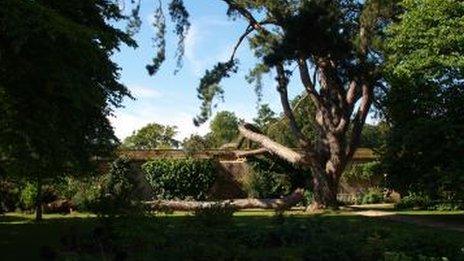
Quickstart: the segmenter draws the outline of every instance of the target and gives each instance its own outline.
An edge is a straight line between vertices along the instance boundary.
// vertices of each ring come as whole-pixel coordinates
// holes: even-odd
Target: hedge
[[[199,159],[187,158],[185,159],[157,159],[149,161],[142,165],[143,172],[148,183],[153,190],[157,199],[186,199],[203,200],[207,199],[210,190],[216,178],[215,172],[216,170],[213,159]]]

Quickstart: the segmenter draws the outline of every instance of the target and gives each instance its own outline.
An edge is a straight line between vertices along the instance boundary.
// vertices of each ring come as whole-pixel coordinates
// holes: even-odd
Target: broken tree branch
[[[240,126],[239,127],[239,131],[244,137],[257,143],[268,150],[271,153],[278,156],[283,159],[288,161],[294,164],[300,164],[305,161],[305,157],[301,154],[293,150],[274,141],[261,133],[254,131],[255,128],[250,124],[245,124]]]
[[[152,210],[161,210],[165,209],[181,211],[194,211],[217,206],[226,208],[227,207],[237,209],[250,209],[254,208],[265,209],[271,209],[282,210],[290,208],[303,199],[304,191],[303,189],[296,189],[291,195],[278,199],[235,199],[220,201],[186,201],[164,200],[160,200],[145,202]]]
[[[238,151],[234,152],[236,157],[239,158],[243,158],[257,155],[261,155],[270,152],[265,148],[259,148],[259,149],[244,151]]]

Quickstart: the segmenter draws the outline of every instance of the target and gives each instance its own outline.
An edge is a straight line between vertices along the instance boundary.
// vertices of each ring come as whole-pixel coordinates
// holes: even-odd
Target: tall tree
[[[228,7],[228,16],[245,20],[249,23],[245,29],[228,61],[218,63],[213,69],[209,70],[201,80],[198,88],[199,96],[202,101],[201,114],[194,120],[199,125],[208,119],[215,96],[222,95],[223,91],[219,84],[222,79],[231,75],[237,70],[236,50],[248,36],[259,65],[250,73],[250,79],[258,82],[262,74],[272,72],[276,75],[277,91],[280,97],[284,113],[289,122],[289,127],[301,150],[296,151],[273,140],[250,124],[244,124],[239,127],[241,135],[259,144],[261,148],[256,153],[267,152],[278,156],[290,162],[310,169],[313,174],[312,189],[314,193],[313,209],[338,206],[336,197],[340,178],[342,173],[358,146],[362,129],[373,100],[375,88],[381,84],[381,76],[379,68],[383,60],[377,46],[392,9],[394,1],[374,0],[361,1],[351,0],[330,1],[326,0],[297,1],[275,0],[263,1],[251,0],[222,0]],[[288,99],[288,87],[292,72],[291,68],[295,68],[299,74],[300,85],[306,90],[306,97],[315,105],[315,110],[306,117],[314,119],[313,129],[316,134],[314,140],[305,135],[295,118],[294,111]]]
[[[130,149],[148,150],[153,149],[162,149],[177,148],[180,142],[173,138],[177,133],[177,126],[166,126],[155,123],[151,123],[142,128],[138,130],[133,132],[133,134],[125,139],[122,145],[122,147]]]
[[[204,151],[210,148],[211,148],[211,143],[209,138],[208,140],[208,136],[204,137],[201,136],[197,134],[193,134],[189,137],[184,139],[182,143],[182,147],[184,151],[188,153],[192,153]]]
[[[133,47],[137,46],[129,34],[110,25],[110,21],[126,21],[127,17],[123,16],[116,1],[97,0],[87,1],[76,0],[62,1],[39,0],[35,1],[15,0],[2,0],[0,4],[0,157],[7,172],[23,175],[37,183],[36,218],[41,220],[41,188],[45,178],[50,178],[65,172],[88,169],[91,157],[109,155],[118,141],[107,118],[112,113],[112,108],[120,106],[123,98],[130,95],[126,87],[119,82],[118,66],[111,61],[110,57],[122,42]]]
[[[386,44],[386,63],[385,74],[391,88],[383,97],[383,110],[391,129],[383,159],[386,169],[390,186],[404,194],[408,192],[424,193],[435,199],[454,198],[464,199],[464,176],[462,172],[464,165],[464,137],[464,116],[463,112],[464,94],[464,2],[456,0],[405,0],[401,2],[404,11],[399,20],[388,29],[388,40]]]
[[[263,104],[258,108],[257,117],[253,119],[254,122],[257,127],[265,132],[265,129],[271,124],[275,123],[278,119],[275,112],[270,108],[268,104]]]
[[[231,142],[238,137],[238,132],[239,120],[233,112],[226,111],[222,111],[217,113],[211,121],[210,125],[211,133],[208,137],[211,141],[213,146],[217,148],[221,147],[223,145]]]

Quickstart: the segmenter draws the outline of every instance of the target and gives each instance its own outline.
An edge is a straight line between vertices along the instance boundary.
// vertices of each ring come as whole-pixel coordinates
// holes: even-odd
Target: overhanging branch
[[[239,125],[239,130],[242,135],[248,139],[253,141],[259,144],[268,151],[273,154],[291,163],[296,164],[300,164],[305,162],[305,157],[301,154],[293,150],[274,141],[268,137],[261,133],[256,131],[252,124],[245,124],[240,126]]]

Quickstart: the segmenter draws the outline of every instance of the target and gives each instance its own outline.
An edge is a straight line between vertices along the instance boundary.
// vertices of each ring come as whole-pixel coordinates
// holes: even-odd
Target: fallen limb
[[[221,206],[237,209],[250,209],[254,208],[265,209],[274,209],[278,210],[287,209],[297,204],[303,198],[304,190],[302,189],[296,189],[291,195],[278,199],[235,199],[219,201],[187,201],[165,200],[160,200],[145,202],[152,210],[169,210],[192,211],[205,208]]]
[[[234,152],[236,157],[239,158],[244,158],[252,156],[265,154],[269,152],[268,151],[266,148],[259,148],[259,149],[244,151],[238,151]]]

